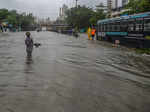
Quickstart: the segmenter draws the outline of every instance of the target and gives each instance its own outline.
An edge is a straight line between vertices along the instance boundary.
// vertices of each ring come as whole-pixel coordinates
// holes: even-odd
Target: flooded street
[[[31,59],[26,58],[25,44],[24,46],[25,35],[24,37],[25,32],[21,32],[17,33],[8,33],[0,34],[0,112],[150,112],[150,57],[143,57],[143,59],[129,51],[121,48],[113,48],[106,45],[102,45],[102,42],[90,41],[83,35],[76,39],[76,38],[51,32],[31,32],[33,38],[35,42],[39,42],[43,45],[39,48],[34,48],[33,55]]]

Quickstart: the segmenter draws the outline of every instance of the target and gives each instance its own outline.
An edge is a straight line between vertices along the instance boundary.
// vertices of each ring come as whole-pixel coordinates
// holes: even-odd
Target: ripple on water
[[[67,47],[78,48],[87,48],[86,44],[84,43],[82,43],[70,41],[69,42],[65,42],[63,45]]]
[[[64,46],[75,48],[86,48],[86,46],[82,45],[74,45],[64,44]]]
[[[83,61],[79,60],[72,59],[66,58],[62,59],[65,61],[63,62],[66,62],[70,64],[81,65],[79,66],[83,65],[87,65],[89,63],[87,61],[81,60]]]
[[[9,86],[9,84],[0,84],[0,88],[5,88]]]

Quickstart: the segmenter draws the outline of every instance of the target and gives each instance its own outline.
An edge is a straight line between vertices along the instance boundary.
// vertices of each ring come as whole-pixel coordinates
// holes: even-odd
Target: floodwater
[[[88,41],[84,34],[77,39],[73,37],[59,34],[51,32],[31,32],[35,42],[39,42],[43,45],[38,48],[34,48],[33,56],[31,58],[27,58],[26,55],[24,41],[24,32],[20,32],[18,33],[8,33],[0,34],[0,112],[150,112],[150,57],[143,56],[137,55],[130,51],[122,48],[113,48],[110,46],[102,43],[104,42]]]

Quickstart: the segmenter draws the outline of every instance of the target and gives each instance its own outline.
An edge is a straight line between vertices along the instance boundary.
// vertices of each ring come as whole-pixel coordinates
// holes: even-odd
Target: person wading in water
[[[34,44],[33,39],[32,40],[30,32],[26,32],[26,36],[25,43],[26,47],[27,57],[32,57],[32,53]]]

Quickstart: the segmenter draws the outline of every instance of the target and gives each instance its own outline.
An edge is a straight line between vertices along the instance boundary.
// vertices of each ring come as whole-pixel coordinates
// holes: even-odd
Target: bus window
[[[99,31],[102,31],[102,24],[100,24],[99,27]]]
[[[100,24],[98,24],[98,29],[96,30],[100,31]]]
[[[107,33],[109,30],[109,23],[107,23]]]
[[[98,30],[101,31],[101,24],[98,25]]]
[[[114,31],[117,31],[117,24],[115,22],[114,27]]]
[[[139,19],[137,19],[135,25],[135,31],[143,31],[143,19],[141,18]]]
[[[135,25],[134,21],[129,21],[128,26],[128,31],[134,31],[135,29]]]
[[[101,23],[100,28],[101,33],[103,31],[102,28],[103,28],[102,25]]]
[[[112,32],[112,23],[110,23],[109,26],[109,31]]]
[[[105,24],[105,33],[107,30],[107,24]]]
[[[109,31],[109,24],[107,23],[106,27],[106,31]]]
[[[120,31],[120,23],[116,22],[113,24],[113,31],[118,32],[116,31]]]
[[[109,23],[108,25],[108,32],[110,32],[110,27],[111,27]]]
[[[128,25],[126,21],[122,21],[120,25],[120,31],[122,32],[126,32],[128,27]]]
[[[111,26],[109,22],[107,26],[107,31],[110,32],[110,31]]]
[[[109,26],[110,28],[109,23],[107,23],[107,27],[106,30],[108,33],[109,30]]]
[[[116,22],[115,25],[115,31],[120,31],[120,22]]]
[[[102,32],[104,32],[104,24],[102,24]]]
[[[105,28],[104,30],[106,33],[107,25],[108,24],[104,24]]]
[[[113,23],[111,24],[112,28],[112,32],[116,31],[115,30],[115,24]]]
[[[149,19],[145,19],[144,22],[144,31],[150,31],[150,17]]]
[[[105,32],[105,24],[103,24],[103,32]]]
[[[103,32],[105,32],[105,24],[103,24]]]
[[[106,32],[106,22],[104,25],[104,32]]]

